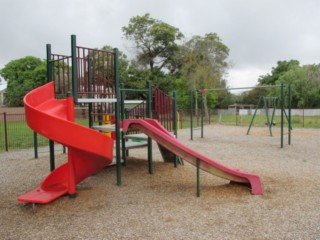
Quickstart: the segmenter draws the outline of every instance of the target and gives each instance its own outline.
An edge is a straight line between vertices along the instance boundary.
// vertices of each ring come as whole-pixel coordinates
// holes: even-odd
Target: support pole
[[[253,123],[258,109],[260,105],[261,99],[262,101],[262,96],[260,96],[258,103],[254,112],[254,114],[251,120],[249,127],[247,131],[247,134],[248,136],[251,129]]]
[[[51,82],[52,80],[52,70],[51,53],[51,45],[49,44],[46,45],[47,59],[47,82]],[[54,143],[53,141],[49,139],[49,143],[50,161],[50,169],[52,172],[55,168],[55,164],[54,147]]]
[[[74,149],[70,149],[69,147],[68,152],[68,196],[71,198],[75,198],[76,196],[76,173],[75,166]],[[66,102],[67,100],[67,120],[71,122],[74,122],[74,100],[73,100],[71,92],[68,92]]]
[[[37,133],[35,132],[33,132],[34,142],[34,158],[37,159],[38,157],[38,142]]]
[[[88,91],[90,92],[92,91],[91,86],[94,81],[94,75],[93,71],[94,67],[93,65],[94,63],[93,59],[88,56],[88,80],[89,78],[88,85]],[[88,106],[89,124],[89,128],[92,128],[94,120],[93,117],[93,104],[91,103],[89,103]],[[93,98],[92,93],[89,93],[89,98]]]
[[[54,149],[54,141],[50,140],[49,139],[49,144],[50,160],[50,171],[53,171],[55,168],[55,164]]]
[[[148,80],[147,85],[148,92],[147,99],[147,116],[148,118],[152,118],[152,85],[150,80]],[[153,167],[152,150],[152,140],[149,136],[148,138],[148,158],[149,174],[153,174]]]
[[[126,118],[125,115],[124,100],[125,102],[125,91],[121,90],[124,89],[124,84],[121,83],[120,86],[121,103],[121,118],[122,120]],[[122,132],[121,140],[122,146],[122,153],[123,165],[126,165],[126,162],[127,152],[125,148],[125,134],[126,133]]]
[[[114,50],[114,66],[115,86],[116,96],[117,100],[115,104],[115,115],[116,145],[116,161],[117,181],[117,186],[121,186],[122,183],[121,178],[121,158],[120,139],[120,106],[121,98],[120,94],[119,75],[119,69],[118,54],[118,50],[116,47]]]
[[[281,87],[281,145],[280,143],[281,147],[282,148],[283,148],[284,132],[284,85],[282,82]]]
[[[174,134],[176,138],[178,138],[177,123],[177,106],[176,95],[176,91],[173,91],[173,122]],[[176,155],[175,154],[174,167],[177,168],[178,162],[178,156]]]
[[[74,102],[77,103],[78,101],[78,91],[77,93],[78,87],[77,70],[77,66],[76,41],[76,35],[71,35],[71,53],[72,71],[72,94],[74,98]]]
[[[197,197],[200,197],[200,161],[198,158],[196,161],[196,174],[197,182],[196,193]]]
[[[5,143],[5,147],[7,153],[8,151],[8,131],[7,120],[7,116],[6,112],[3,113],[4,127]]]
[[[268,99],[265,97],[263,97],[265,112],[267,120],[267,125],[269,129],[270,136],[272,136],[271,123],[270,124],[269,114],[269,110]]]
[[[291,93],[292,95],[291,90],[291,84],[289,84],[288,87],[288,116],[289,114],[288,119],[288,144],[291,145],[291,132],[292,128],[291,121],[291,100],[292,98]]]
[[[47,60],[47,82],[51,82],[52,80],[52,69],[51,54],[51,44],[47,44],[46,46]]]

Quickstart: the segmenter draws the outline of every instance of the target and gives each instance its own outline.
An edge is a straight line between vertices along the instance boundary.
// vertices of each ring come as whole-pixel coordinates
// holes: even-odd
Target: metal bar
[[[108,54],[112,54],[113,56],[114,52],[115,51],[107,50],[101,50],[99,49],[100,52],[103,52]],[[82,48],[92,51],[96,51],[97,49],[85,47],[79,46],[77,47]]]
[[[272,88],[281,87],[281,85],[272,85],[270,86],[262,86],[246,87],[230,88],[216,88],[208,89],[204,89],[204,91],[222,91],[237,90],[251,89],[256,88],[262,89],[265,88]]]
[[[267,125],[269,129],[270,136],[272,136],[272,132],[271,127],[269,116],[269,109],[267,99],[264,97],[263,97],[265,112],[267,120]]]
[[[54,141],[50,140],[49,139],[49,143],[50,159],[50,171],[52,171],[55,169],[55,165],[54,150]]]
[[[6,112],[2,113],[4,114],[4,125],[5,141],[5,147],[7,153],[8,151],[8,131],[7,120],[7,116]]]
[[[93,69],[93,61],[88,55],[88,76],[87,87],[89,94],[88,94],[89,96],[87,97],[91,98],[93,97],[91,93],[91,84],[94,80]],[[93,125],[94,120],[93,117],[93,104],[91,103],[89,103],[88,106],[89,124],[90,129]],[[85,63],[85,61],[82,62]]]
[[[119,75],[119,69],[118,54],[118,50],[116,47],[114,50],[114,71],[115,89],[115,93],[117,100],[115,104],[115,116],[116,136],[116,161],[117,181],[117,186],[121,186],[122,183],[121,178],[121,163],[120,134],[120,100],[121,96],[120,94]]]
[[[51,82],[52,80],[52,64],[50,63],[51,59],[51,44],[47,44],[46,46],[47,60],[47,82]]]
[[[174,134],[176,138],[178,138],[177,121],[177,108],[176,95],[176,91],[173,91],[173,124]],[[177,168],[178,163],[178,159],[177,155],[175,155],[174,166],[175,167]]]
[[[190,90],[190,137],[192,141],[193,139],[193,90]]]
[[[273,102],[273,110],[271,119],[270,132],[271,130],[271,129],[274,124],[274,119],[276,108],[276,103],[277,99],[274,99]]]
[[[147,83],[148,94],[147,99],[147,117],[150,118],[152,117],[152,84],[150,80],[148,80]],[[152,150],[152,140],[149,136],[148,138],[148,158],[149,174],[153,174],[153,167]]]
[[[281,148],[283,148],[283,144],[284,132],[284,86],[285,85],[281,84]]]
[[[71,47],[72,65],[72,94],[74,98],[74,102],[77,103],[78,97],[78,75],[77,65],[76,42],[76,35],[71,35]]]
[[[291,132],[292,128],[291,121],[291,100],[292,98],[291,93],[292,95],[291,90],[291,84],[289,84],[288,89],[288,116],[289,114],[288,121],[288,143],[290,146],[291,142]]]
[[[35,132],[33,132],[34,146],[34,158],[37,159],[38,157],[38,144],[37,133]]]
[[[52,81],[52,65],[50,64],[51,56],[51,45],[49,44],[46,45],[47,59],[47,81],[50,82]],[[54,147],[54,141],[53,141],[49,139],[49,143],[50,161],[50,171],[53,171],[55,168],[55,164]]]
[[[67,61],[67,85],[66,83],[68,91],[72,90],[71,89],[70,82],[70,58],[68,58]]]
[[[247,134],[248,136],[251,129],[253,123],[258,109],[261,101],[263,97],[261,95],[260,97],[257,105],[253,116],[250,123],[249,127],[247,131]]]
[[[149,90],[147,89],[128,89],[122,88],[124,89],[120,89],[120,91],[125,91],[140,92],[145,92]]]
[[[200,161],[198,158],[196,161],[196,176],[197,180],[196,193],[197,197],[200,197]]]
[[[121,90],[122,89],[124,85],[122,84],[120,84],[120,88],[121,101],[121,119],[125,119],[125,111],[124,106],[125,96],[125,92]],[[123,164],[126,165],[126,158],[127,154],[125,146],[125,133],[122,133],[121,139],[122,147],[122,152]]]
[[[51,63],[58,62],[58,61],[68,59],[72,57],[70,56],[65,56],[56,54],[52,54],[52,56],[58,56],[58,59],[55,60],[55,59],[50,60],[49,62]],[[48,45],[50,45],[49,43]]]

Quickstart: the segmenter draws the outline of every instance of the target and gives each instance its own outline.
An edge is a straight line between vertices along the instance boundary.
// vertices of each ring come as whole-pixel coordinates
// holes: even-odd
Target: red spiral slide
[[[30,128],[49,139],[68,147],[68,161],[56,169],[48,175],[37,189],[18,197],[18,201],[43,204],[48,203],[66,194],[74,195],[76,191],[76,184],[100,170],[112,162],[113,154],[113,140],[105,135],[89,128],[74,123],[74,109],[73,98],[69,98],[60,100],[54,98],[54,82],[49,83],[31,91],[24,98],[26,121]]]

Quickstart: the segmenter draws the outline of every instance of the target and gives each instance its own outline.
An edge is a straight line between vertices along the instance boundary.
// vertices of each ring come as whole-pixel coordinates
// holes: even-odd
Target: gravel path
[[[201,171],[201,198],[196,198],[196,169],[187,163],[175,169],[172,164],[162,162],[159,152],[154,143],[154,175],[148,175],[147,156],[146,149],[135,149],[130,151],[131,157],[122,172],[123,183],[121,187],[116,186],[115,167],[110,167],[87,179],[77,186],[78,197],[74,199],[63,197],[47,205],[41,205],[34,208],[29,204],[20,203],[16,200],[19,195],[38,187],[43,178],[48,174],[49,164],[48,152],[40,153],[39,159],[33,159],[33,150],[4,153],[0,153],[0,239],[7,239],[219,239],[320,239],[320,159],[320,130],[304,129],[293,129],[292,146],[286,145],[280,150],[279,132],[275,131],[274,137],[270,137],[266,128],[252,128],[250,136],[245,135],[247,128],[219,126],[205,127],[205,138],[200,138],[200,131],[194,131],[194,141],[190,141],[190,129],[179,130],[179,139],[187,145],[222,164],[261,176],[265,193],[261,196],[251,195],[249,190],[241,186],[231,185],[226,181]],[[57,166],[66,160],[66,155],[57,151]]]

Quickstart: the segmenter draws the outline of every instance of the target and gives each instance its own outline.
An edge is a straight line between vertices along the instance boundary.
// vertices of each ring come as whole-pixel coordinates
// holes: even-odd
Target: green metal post
[[[281,87],[281,148],[283,148],[284,132],[284,85],[282,82]]]
[[[197,186],[196,193],[197,197],[200,197],[200,161],[198,158],[196,161],[196,170]]]
[[[115,86],[116,96],[117,100],[115,104],[115,113],[116,141],[116,160],[117,180],[117,185],[121,187],[122,182],[121,181],[121,163],[120,134],[120,107],[121,97],[120,93],[119,76],[119,69],[118,54],[118,50],[116,47],[114,50],[114,66]]]
[[[52,68],[51,53],[51,44],[47,44],[46,46],[47,60],[47,82],[51,82],[52,80]]]
[[[147,101],[147,116],[148,118],[152,118],[152,84],[150,80],[148,80],[147,85],[148,92]],[[149,174],[153,174],[153,167],[152,150],[152,140],[149,136],[148,139],[148,160],[149,170]]]
[[[121,102],[121,119],[125,119],[125,104],[124,106],[125,100],[125,91],[122,89],[124,89],[124,85],[122,82],[120,85]]]
[[[178,122],[177,113],[177,96],[176,91],[173,91],[173,122],[174,134],[176,137],[177,139],[178,137],[178,127],[177,120]]]
[[[71,53],[72,71],[72,94],[74,98],[74,102],[77,103],[78,101],[78,87],[77,70],[77,62],[76,45],[76,35],[71,35]]]
[[[250,123],[249,127],[247,131],[247,135],[249,135],[250,130],[254,121],[257,111],[260,105],[261,101],[263,97],[261,95],[260,97],[257,105],[253,116]]]
[[[289,114],[288,119],[288,143],[290,146],[291,142],[291,132],[292,128],[291,121],[291,100],[292,98],[291,93],[292,95],[291,90],[291,84],[289,84],[288,87],[288,116]]]
[[[122,82],[120,85],[121,104],[121,119],[125,119],[125,110],[124,106],[125,96],[125,91],[121,90],[124,89],[124,85]],[[122,147],[122,151],[123,165],[126,165],[126,159],[127,153],[125,147],[125,135],[126,134],[122,133],[121,138]]]
[[[49,143],[50,159],[50,171],[53,171],[55,168],[55,164],[54,149],[54,141],[50,140],[49,139]]]
[[[272,136],[271,126],[269,116],[269,109],[267,100],[269,100],[265,97],[263,97],[265,112],[267,120],[267,125],[269,129],[270,136]]]
[[[89,78],[88,85],[88,91],[91,92],[91,84],[94,82],[93,65],[94,64],[93,59],[90,58],[90,56],[88,56],[88,62],[89,66],[88,69],[88,80]],[[93,125],[93,104],[91,103],[89,103],[88,106],[89,124],[90,129]],[[89,98],[93,97],[91,93],[90,92]]]
[[[7,153],[8,151],[8,130],[7,123],[7,119],[6,115],[7,115],[5,111],[3,114],[4,130],[5,145],[5,149]]]
[[[51,82],[52,80],[52,69],[51,52],[51,45],[49,44],[46,45],[47,59],[47,82]],[[50,161],[50,169],[52,172],[55,168],[55,164],[54,149],[54,143],[53,141],[49,139],[49,143]]]
[[[173,91],[173,122],[174,134],[176,138],[178,138],[177,121],[177,106],[176,95],[176,91]],[[178,163],[178,157],[176,154],[174,162],[174,167],[177,167]]]
[[[34,138],[34,158],[37,159],[38,157],[38,139],[37,141],[38,137],[37,139],[37,133],[36,132],[32,132],[35,134],[33,134]]]
[[[190,90],[190,139],[193,140],[193,90]]]

